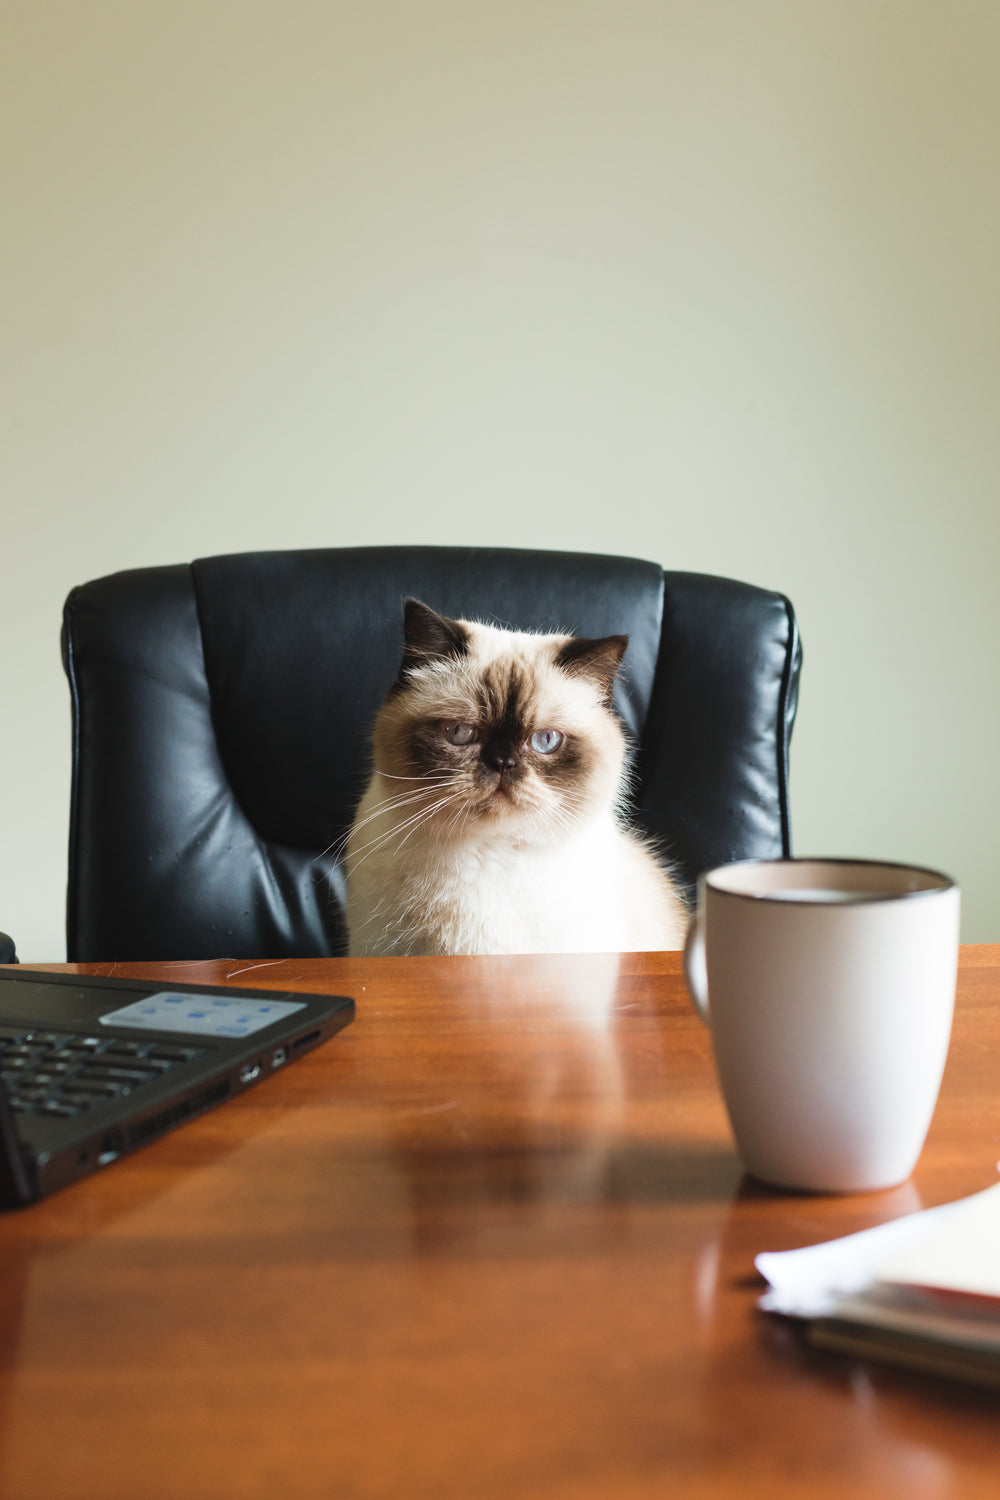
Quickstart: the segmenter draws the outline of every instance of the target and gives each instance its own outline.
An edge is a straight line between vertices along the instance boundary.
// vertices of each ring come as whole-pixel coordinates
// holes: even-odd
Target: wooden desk
[[[952,1054],[930,1140],[912,1183],[888,1193],[840,1198],[777,1195],[745,1184],[730,1142],[704,1032],[687,1005],[676,955],[549,959],[311,961],[252,967],[240,962],[119,969],[175,978],[342,990],[358,998],[357,1023],[286,1073],[50,1201],[0,1218],[2,1381],[0,1388],[0,1494],[7,1500],[395,1500],[624,1500],[717,1497],[995,1497],[1000,1489],[1000,1397],[810,1351],[784,1326],[755,1312],[754,1253],[828,1238],[991,1185],[1000,1155],[1000,947],[964,950]]]

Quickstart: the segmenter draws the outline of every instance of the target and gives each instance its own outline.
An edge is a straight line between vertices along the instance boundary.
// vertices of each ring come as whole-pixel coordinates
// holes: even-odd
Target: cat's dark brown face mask
[[[473,825],[482,832],[499,826],[530,843],[578,819],[613,794],[621,776],[625,740],[610,706],[613,679],[628,642],[624,635],[588,640],[555,636],[530,636],[443,617],[412,599],[406,606],[404,652],[399,673],[376,723],[374,742],[377,769],[392,782],[409,782],[413,793],[440,803],[432,815],[443,833],[459,836]]]

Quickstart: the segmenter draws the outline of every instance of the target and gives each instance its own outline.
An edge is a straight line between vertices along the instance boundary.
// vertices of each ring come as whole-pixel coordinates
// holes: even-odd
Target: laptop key
[[[94,1065],[85,1068],[75,1076],[74,1082],[87,1081],[127,1082],[136,1084],[148,1082],[160,1076],[159,1072],[146,1069],[111,1066],[102,1066]]]
[[[77,1092],[67,1089],[60,1094],[58,1102],[69,1104],[79,1110],[86,1110],[107,1103],[113,1102],[120,1096],[116,1093]]]
[[[67,1075],[59,1073],[47,1068],[28,1073],[22,1080],[19,1092],[24,1093],[26,1088],[43,1089],[51,1090],[60,1086],[64,1083]]]
[[[155,1043],[148,1041],[135,1041],[119,1038],[114,1038],[109,1041],[102,1054],[107,1057],[145,1058],[147,1054],[154,1050]]]
[[[130,1084],[110,1080],[88,1079],[78,1075],[72,1079],[63,1092],[64,1098],[70,1093],[75,1094],[85,1094],[101,1097],[113,1098],[120,1093],[130,1091]]]
[[[156,1044],[155,1048],[150,1057],[150,1061],[160,1059],[177,1063],[189,1061],[202,1055],[206,1049],[195,1047],[186,1047],[174,1044]]]

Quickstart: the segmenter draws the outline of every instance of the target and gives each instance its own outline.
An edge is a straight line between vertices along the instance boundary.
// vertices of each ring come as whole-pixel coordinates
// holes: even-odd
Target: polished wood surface
[[[353,993],[358,1020],[322,1049],[243,1096],[48,1201],[0,1216],[2,1379],[0,1386],[0,1495],[5,1500],[387,1500],[651,1500],[655,1497],[995,1497],[1000,1487],[1000,1397],[807,1349],[791,1326],[757,1313],[753,1255],[827,1238],[990,1186],[1000,1157],[1000,946],[963,950],[953,1046],[931,1135],[913,1181],[891,1192],[847,1197],[792,1196],[755,1187],[742,1178],[719,1097],[707,1036],[686,1000],[677,956],[120,965],[116,973]]]

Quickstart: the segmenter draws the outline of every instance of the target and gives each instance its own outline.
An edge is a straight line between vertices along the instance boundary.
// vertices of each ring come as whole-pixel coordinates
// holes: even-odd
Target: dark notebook
[[[354,1002],[346,997],[178,984],[166,985],[126,979],[40,973],[12,968],[0,971],[0,1205],[19,1205],[53,1192],[246,1089],[332,1036],[354,1018]]]

